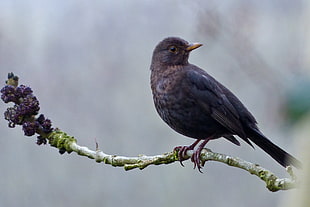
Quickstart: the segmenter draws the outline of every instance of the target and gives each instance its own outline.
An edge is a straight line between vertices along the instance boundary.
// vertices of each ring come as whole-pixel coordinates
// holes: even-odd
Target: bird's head
[[[191,44],[184,40],[180,38],[176,37],[168,37],[158,43],[153,52],[152,63],[152,65],[156,64],[171,66],[180,65],[184,65],[188,64],[189,53],[193,50],[203,45],[199,43],[195,43]]]

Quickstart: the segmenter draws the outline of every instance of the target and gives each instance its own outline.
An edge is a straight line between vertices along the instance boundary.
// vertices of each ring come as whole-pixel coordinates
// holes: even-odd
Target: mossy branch
[[[126,171],[138,168],[141,170],[151,165],[156,165],[169,164],[178,161],[178,152],[174,151],[158,155],[151,156],[141,155],[135,157],[131,157],[115,155],[109,155],[98,149],[96,150],[91,150],[88,148],[77,144],[76,139],[59,130],[55,130],[49,134],[46,137],[50,145],[59,149],[64,149],[68,152],[75,152],[79,155],[87,157],[94,160],[99,163],[103,162],[103,163],[111,165],[115,167],[123,167]],[[227,164],[227,165],[239,168],[245,170],[251,174],[256,176],[266,183],[266,187],[271,191],[287,190],[289,189],[296,188],[297,182],[296,177],[293,175],[291,166],[286,169],[290,175],[290,178],[278,178],[275,174],[264,168],[256,164],[251,163],[236,157],[234,157],[227,155],[213,152],[208,149],[204,149],[201,154],[201,160],[204,164],[207,161],[215,161]],[[186,160],[190,158],[194,151],[188,150]]]
[[[169,164],[178,161],[178,152],[177,150],[160,155],[151,156],[141,155],[134,157],[130,157],[114,155],[109,155],[98,149],[92,150],[86,147],[78,145],[77,141],[74,137],[70,136],[58,129],[51,128],[51,121],[45,118],[42,114],[36,119],[39,109],[39,103],[33,94],[31,89],[22,85],[18,87],[18,77],[11,73],[10,73],[6,82],[7,85],[1,90],[1,98],[6,103],[11,102],[15,103],[14,107],[9,107],[5,113],[5,119],[9,121],[9,127],[13,128],[16,125],[22,125],[25,136],[31,136],[35,134],[39,134],[37,144],[47,144],[47,142],[52,146],[58,148],[61,154],[68,152],[68,153],[75,152],[79,155],[94,159],[98,164],[102,162],[117,167],[122,167],[126,170],[131,170],[137,168],[141,170],[150,165],[154,165]],[[213,152],[207,149],[203,149],[200,158],[204,166],[206,161],[215,161],[224,163],[230,166],[236,167],[245,170],[251,174],[255,175],[265,182],[268,189],[273,192],[281,190],[286,190],[296,188],[297,184],[297,180],[292,171],[291,167],[286,168],[291,178],[278,178],[275,174],[260,166],[246,161],[239,158],[233,157],[223,154]],[[190,149],[186,154],[185,160],[189,159],[194,152]]]

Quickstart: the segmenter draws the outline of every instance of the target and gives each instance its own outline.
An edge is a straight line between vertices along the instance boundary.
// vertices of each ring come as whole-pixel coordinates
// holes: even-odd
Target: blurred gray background
[[[203,1],[96,1],[70,0],[43,1],[1,0],[0,5],[0,81],[4,82],[8,72],[13,72],[20,77],[20,83],[31,86],[40,102],[41,112],[51,119],[54,127],[58,127],[77,138],[79,144],[95,149],[95,138],[101,150],[109,154],[132,156],[140,154],[154,155],[170,151],[176,146],[192,144],[193,140],[173,132],[158,116],[153,105],[149,83],[149,67],[153,49],[158,42],[168,36],[179,36],[191,42],[202,42],[204,46],[193,52],[190,58],[190,62],[202,67],[233,91],[256,117],[263,132],[276,143],[294,155],[299,155],[294,132],[294,126],[287,114],[287,101],[292,88],[309,75],[309,27],[308,4],[306,0],[286,1],[279,0],[271,1],[252,0],[220,1],[213,0]],[[92,160],[72,154],[59,155],[57,149],[46,146],[37,146],[35,137],[24,137],[20,127],[9,129],[5,120],[0,118],[0,144],[1,148],[0,165],[0,206],[14,207],[31,206],[108,206],[239,206],[280,206],[282,201],[291,191],[271,193],[260,180],[244,171],[213,162],[206,163],[203,174],[198,173],[190,162],[185,162],[184,168],[177,163],[165,166],[151,166],[142,171],[136,170],[126,172],[121,168],[96,163]],[[229,154],[260,164],[281,176],[287,176],[284,169],[260,149],[254,150],[243,142],[239,148],[221,138],[207,144],[214,151]],[[0,107],[1,115],[8,106],[2,103]]]

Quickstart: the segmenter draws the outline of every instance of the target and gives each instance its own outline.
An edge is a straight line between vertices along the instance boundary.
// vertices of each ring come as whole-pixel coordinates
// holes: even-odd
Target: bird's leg
[[[193,150],[197,144],[202,140],[198,139],[195,142],[189,146],[179,146],[174,148],[174,150],[178,150],[178,157],[181,165],[184,167],[183,163],[181,163],[185,160],[184,158],[186,154],[187,151],[189,150]]]
[[[198,147],[193,154],[191,158],[191,160],[194,164],[194,169],[195,169],[197,165],[197,167],[199,171],[200,172],[202,173],[201,169],[202,169],[200,157],[201,152],[204,147],[210,139],[211,138],[208,138],[204,140]]]

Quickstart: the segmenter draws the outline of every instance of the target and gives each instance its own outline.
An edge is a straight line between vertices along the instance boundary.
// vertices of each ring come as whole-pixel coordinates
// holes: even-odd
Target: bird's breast
[[[176,79],[177,76],[175,76],[171,74],[165,74],[167,75],[160,74],[162,75],[151,76],[151,85],[155,107],[158,113],[162,119],[170,125],[173,121],[171,119],[175,116],[174,111],[178,111],[180,110],[179,106],[182,101],[182,96],[184,95],[180,87],[180,80]]]
[[[184,85],[181,78],[177,78],[178,76],[173,76],[169,77],[165,76],[156,76],[151,79],[151,84],[153,96],[154,104],[157,111],[161,118],[172,128],[176,131],[186,136],[203,139],[207,137],[212,135],[217,134],[217,129],[222,129],[217,122],[214,121],[198,103],[197,105],[197,100],[189,94]]]

